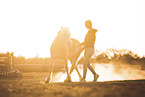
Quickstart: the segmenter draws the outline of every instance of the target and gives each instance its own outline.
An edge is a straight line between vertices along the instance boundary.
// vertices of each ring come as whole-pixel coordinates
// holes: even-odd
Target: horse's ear
[[[62,25],[61,28],[62,29],[63,29]]]
[[[58,35],[61,35],[62,33],[61,29],[58,33]]]

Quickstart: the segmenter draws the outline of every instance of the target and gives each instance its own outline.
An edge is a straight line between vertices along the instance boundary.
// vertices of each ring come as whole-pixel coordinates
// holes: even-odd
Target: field
[[[94,83],[90,82],[86,83],[73,82],[73,83],[54,82],[47,84],[44,83],[44,81],[48,73],[46,72],[25,72],[27,73],[23,73],[23,77],[21,78],[12,78],[0,79],[0,97],[86,97],[110,97],[144,97],[145,95],[145,80],[138,80],[118,81],[98,82]]]
[[[133,71],[128,71],[131,72],[133,74],[136,73],[141,76],[137,77],[133,77],[136,79],[132,80],[128,80],[132,78],[130,78],[126,80],[119,80],[114,76],[110,77],[115,79],[118,81],[104,81],[100,79],[104,76],[106,75],[101,76],[98,82],[93,83],[89,81],[86,83],[79,83],[79,81],[74,81],[71,83],[64,83],[63,80],[59,80],[55,78],[51,83],[44,83],[45,80],[48,74],[48,72],[23,72],[23,74],[22,78],[0,78],[0,97],[90,97],[88,96],[93,97],[144,97],[145,95],[145,75],[144,71],[140,72],[136,70]],[[60,74],[63,75],[63,73],[58,73],[57,75],[55,72],[53,77],[58,77],[56,76],[63,77],[65,76],[60,76]],[[106,72],[109,73],[110,67],[107,66]],[[134,76],[129,73],[131,77]],[[74,77],[75,73],[74,72],[74,75],[72,74]],[[88,74],[89,76],[89,71]]]

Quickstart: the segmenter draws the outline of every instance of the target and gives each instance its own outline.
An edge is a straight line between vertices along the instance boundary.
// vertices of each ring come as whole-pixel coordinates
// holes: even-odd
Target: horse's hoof
[[[82,76],[79,77],[80,81],[84,78]]]
[[[69,80],[68,78],[63,81],[65,82],[72,82],[70,78]]]
[[[45,81],[45,83],[50,83],[50,81]]]
[[[46,83],[50,83],[50,79],[46,79],[45,82]]]

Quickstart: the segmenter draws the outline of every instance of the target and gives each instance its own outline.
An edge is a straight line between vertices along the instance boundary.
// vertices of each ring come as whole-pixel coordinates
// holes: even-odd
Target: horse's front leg
[[[50,83],[52,73],[53,69],[53,62],[54,64],[53,59],[51,59],[51,62],[49,68],[49,73],[47,79],[46,77],[45,83]]]

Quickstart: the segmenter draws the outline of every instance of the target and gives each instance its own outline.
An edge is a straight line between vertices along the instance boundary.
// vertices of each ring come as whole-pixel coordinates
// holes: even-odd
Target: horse
[[[54,40],[52,44],[50,49],[51,55],[51,60],[49,74],[45,81],[45,83],[49,83],[51,79],[50,79],[51,77],[53,68],[52,68],[55,63],[56,60],[61,60],[63,61],[65,65],[65,69],[67,73],[67,77],[65,81],[66,82],[71,82],[71,78],[70,75],[73,71],[74,69],[76,70],[78,74],[80,79],[82,79],[82,77],[80,73],[76,64],[77,61],[80,55],[84,48],[81,44],[80,46],[80,42],[77,40],[73,38],[70,38],[70,34],[69,29],[65,28],[62,28],[62,30],[58,32],[58,34]],[[72,65],[70,69],[70,73],[68,70],[68,61],[69,59]]]

